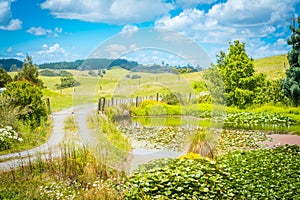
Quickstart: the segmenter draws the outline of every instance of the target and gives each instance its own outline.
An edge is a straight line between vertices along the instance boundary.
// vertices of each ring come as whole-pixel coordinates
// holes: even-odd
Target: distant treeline
[[[17,70],[22,68],[23,62],[17,59],[0,59],[0,67],[6,70],[7,71],[17,71]]]
[[[136,72],[162,73],[164,72],[175,73],[187,73],[204,70],[199,67],[195,68],[189,65],[187,66],[177,66],[161,65],[155,64],[146,66],[139,63],[135,61],[129,61],[125,59],[112,59],[102,58],[100,59],[91,59],[79,60],[67,62],[60,62],[46,63],[38,65],[39,69],[68,70],[66,69],[81,70],[89,70],[110,69],[113,67],[118,66],[122,68]],[[4,68],[7,71],[16,71],[22,68],[23,62],[19,60],[15,59],[0,59],[0,67]]]
[[[114,59],[116,60],[103,58],[101,59],[93,59],[79,60],[68,62],[60,62],[50,63],[40,64],[39,67],[41,69],[67,69],[88,70],[93,70],[106,69],[110,69],[115,66],[118,66],[125,69],[131,69],[139,65],[136,61],[129,61],[125,59]]]

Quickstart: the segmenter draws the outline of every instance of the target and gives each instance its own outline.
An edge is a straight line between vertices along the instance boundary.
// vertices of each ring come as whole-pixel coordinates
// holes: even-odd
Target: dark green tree
[[[8,73],[7,73],[5,69],[1,68],[0,69],[0,88],[5,87],[6,84],[11,82],[12,80],[12,79]]]
[[[6,89],[3,93],[3,98],[5,98],[10,104],[11,105],[15,107],[23,110],[23,112],[18,115],[19,119],[25,121],[23,122],[27,123],[33,127],[37,127],[41,122],[41,121],[47,117],[46,110],[44,104],[42,100],[43,95],[40,87],[39,87],[28,81],[16,81],[10,83],[6,85]]]
[[[290,27],[292,34],[290,38],[288,40],[288,44],[292,46],[292,50],[288,53],[288,59],[290,67],[290,68],[286,70],[286,77],[283,81],[283,87],[285,96],[291,99],[293,103],[296,107],[299,105],[300,101],[300,17],[297,18],[298,25],[296,28],[295,19],[293,19],[293,23]]]
[[[73,87],[80,85],[81,84],[72,77],[63,77],[61,78],[60,79],[61,83],[59,84],[57,84],[55,85],[57,89],[62,89],[66,88]]]
[[[14,79],[15,81],[20,80],[26,80],[40,87],[43,87],[43,83],[41,79],[38,78],[39,74],[38,70],[38,66],[34,64],[33,65],[32,59],[31,57],[27,55],[24,61],[22,69],[19,71],[17,75],[15,75]]]
[[[236,105],[242,108],[253,103],[253,99],[255,98],[255,92],[257,88],[257,83],[263,81],[264,77],[260,76],[254,76],[254,70],[253,59],[248,57],[245,48],[245,43],[241,43],[237,40],[235,40],[234,43],[230,43],[229,51],[226,55],[222,50],[217,57],[218,57],[216,66],[223,80],[226,95],[227,105]]]

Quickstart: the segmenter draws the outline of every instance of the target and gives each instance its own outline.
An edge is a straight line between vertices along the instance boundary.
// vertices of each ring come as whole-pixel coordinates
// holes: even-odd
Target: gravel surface
[[[87,118],[92,111],[96,109],[96,105],[92,104],[84,105],[74,107],[50,114],[53,120],[53,131],[47,142],[35,148],[30,149],[15,153],[8,154],[0,156],[0,171],[12,169],[17,167],[23,165],[35,159],[37,155],[42,154],[42,158],[46,160],[49,156],[56,157],[60,156],[60,150],[59,143],[66,142],[64,139],[65,132],[64,131],[64,122],[66,118],[72,114],[74,114],[76,120],[79,125],[80,130],[79,133],[81,137],[81,143],[84,144],[93,141],[90,130],[87,127]],[[9,160],[7,161],[1,162],[1,160]]]

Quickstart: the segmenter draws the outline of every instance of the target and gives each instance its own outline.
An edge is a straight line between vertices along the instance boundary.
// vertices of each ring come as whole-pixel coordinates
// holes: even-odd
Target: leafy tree
[[[72,77],[73,75],[73,74],[67,71],[63,70],[61,71],[60,71],[59,75],[63,77]]]
[[[0,88],[5,87],[6,84],[12,81],[12,78],[8,74],[5,69],[1,68],[0,69]]]
[[[175,92],[176,93],[171,92],[173,93],[169,93],[163,96],[162,97],[161,101],[166,103],[170,105],[177,105],[183,102],[183,98],[182,94]]]
[[[231,42],[230,45],[228,55],[221,51],[218,57],[216,66],[223,80],[226,96],[227,101],[227,105],[236,105],[240,107],[244,107],[253,103],[253,99],[255,98],[255,93],[258,86],[257,83],[263,81],[264,78],[261,76],[254,76],[254,70],[253,59],[248,57],[245,48],[245,43],[241,43],[236,39],[233,44]]]
[[[74,87],[79,85],[81,84],[72,77],[64,77],[60,79],[61,83],[60,84],[56,84],[56,88],[58,89],[62,89],[70,87]]]
[[[45,107],[44,106],[42,99],[43,95],[40,87],[39,87],[28,81],[16,81],[10,83],[6,85],[6,89],[3,93],[3,98],[7,98],[5,99],[11,103],[9,104],[24,111],[18,115],[19,119],[23,120],[24,121],[33,127],[37,127],[41,122],[47,116]]]
[[[292,32],[291,36],[288,40],[288,45],[292,45],[292,49],[288,54],[288,59],[290,66],[290,68],[286,70],[286,77],[283,81],[283,87],[285,96],[291,99],[296,107],[299,105],[300,101],[300,17],[298,17],[298,27],[295,26],[295,19],[293,19],[293,24],[290,28]]]
[[[41,70],[39,74],[42,76],[50,76],[48,77],[60,76],[60,74],[52,70],[46,69],[45,70]]]
[[[43,87],[43,81],[38,78],[39,74],[37,65],[33,64],[32,59],[30,56],[26,56],[25,60],[24,61],[22,69],[18,73],[14,78],[15,81],[20,80],[26,80],[33,83],[34,84],[40,87]]]

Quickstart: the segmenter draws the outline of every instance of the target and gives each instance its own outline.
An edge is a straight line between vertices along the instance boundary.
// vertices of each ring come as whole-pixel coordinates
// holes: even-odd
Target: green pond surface
[[[135,126],[183,126],[187,127],[200,126],[198,127],[228,128],[242,129],[251,130],[263,130],[270,131],[273,133],[289,133],[296,134],[300,135],[300,124],[293,125],[279,124],[259,124],[255,125],[251,124],[234,124],[230,123],[214,122],[209,119],[204,119],[192,117],[188,117],[184,116],[182,117],[178,117],[138,117],[126,118],[117,120],[118,123]]]

